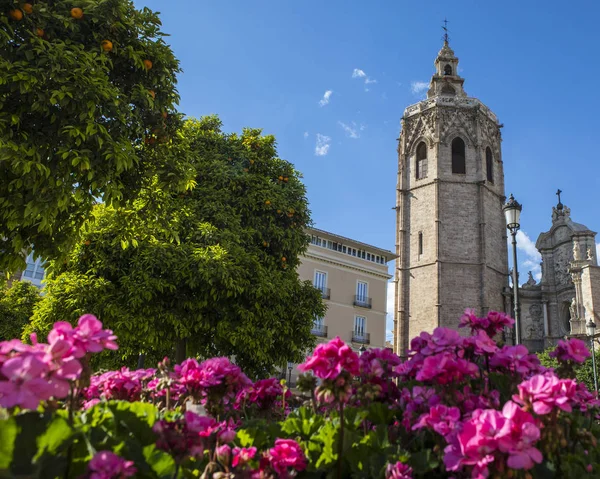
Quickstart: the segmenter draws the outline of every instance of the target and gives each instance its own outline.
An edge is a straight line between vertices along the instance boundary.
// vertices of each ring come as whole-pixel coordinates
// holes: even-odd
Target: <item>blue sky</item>
[[[600,66],[597,58],[599,4],[591,1],[567,2],[466,1],[444,2],[301,0],[216,1],[150,0],[135,3],[162,12],[163,30],[172,35],[168,40],[185,71],[180,77],[181,111],[193,117],[217,112],[227,131],[240,131],[243,126],[258,127],[277,138],[280,157],[292,162],[303,174],[316,227],[394,251],[394,213],[397,160],[396,149],[403,109],[424,97],[418,82],[428,82],[433,72],[433,61],[442,44],[441,20],[448,17],[452,47],[459,58],[466,92],[490,106],[503,124],[503,156],[507,196],[512,192],[523,205],[520,260],[526,273],[537,261],[530,241],[549,228],[557,187],[564,191],[562,201],[572,209],[572,218],[596,231],[600,224],[596,210],[600,197],[597,112],[600,108],[600,95],[596,87]]]

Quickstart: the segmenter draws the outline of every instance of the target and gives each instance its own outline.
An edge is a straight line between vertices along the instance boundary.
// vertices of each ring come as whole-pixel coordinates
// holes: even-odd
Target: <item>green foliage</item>
[[[254,129],[245,129],[241,135],[222,133],[219,118],[208,117],[198,121],[188,121],[166,153],[191,166],[195,178],[185,193],[173,194],[156,182],[149,182],[129,208],[98,205],[93,209],[93,220],[87,223],[66,263],[55,261],[50,263],[45,299],[37,310],[31,329],[43,334],[58,320],[74,320],[85,311],[95,314],[118,335],[124,356],[136,356],[140,352],[168,354],[177,340],[187,339],[188,352],[205,358],[222,355],[235,357],[237,362],[249,375],[264,375],[286,361],[300,361],[314,341],[311,331],[313,317],[325,314],[321,296],[310,283],[300,281],[296,269],[308,243],[304,229],[310,222],[304,187],[292,165],[276,156],[275,139]]]
[[[13,281],[10,287],[0,290],[0,341],[21,337],[24,329],[27,325],[32,317],[34,308],[41,298],[39,289],[29,281]]]
[[[591,357],[582,364],[580,365],[569,367],[560,364],[558,360],[549,356],[549,353],[554,350],[554,348],[550,348],[538,354],[537,355],[540,361],[543,366],[555,369],[560,377],[569,377],[575,379],[579,382],[585,383],[589,391],[594,391],[594,385],[593,366]],[[596,366],[600,365],[600,351],[596,348],[595,354]]]
[[[31,1],[33,11],[28,15],[23,4],[14,0],[0,0],[0,193],[0,270],[14,270],[24,265],[23,251],[34,248],[36,255],[49,259],[69,249],[76,232],[98,199],[108,204],[117,204],[136,194],[145,175],[161,173],[163,180],[173,180],[174,165],[165,165],[153,151],[167,142],[179,123],[179,115],[171,113],[178,98],[175,86],[178,63],[160,31],[159,16],[145,8],[138,11],[130,0]],[[84,17],[77,19],[71,15],[71,7],[82,8]]]

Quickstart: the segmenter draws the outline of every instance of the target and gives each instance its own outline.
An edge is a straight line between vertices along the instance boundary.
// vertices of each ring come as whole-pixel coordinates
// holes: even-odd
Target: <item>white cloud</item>
[[[429,86],[428,82],[417,81],[413,81],[412,83],[411,81],[411,92],[416,95],[420,95],[423,91],[427,90]]]
[[[354,121],[353,123],[352,121],[350,125],[340,121],[338,121],[338,123],[343,129],[348,137],[355,139],[359,138],[360,137],[360,133],[359,132],[365,130],[366,126],[362,124],[359,127]]]
[[[386,340],[393,342],[393,323],[395,300],[395,290],[394,283],[390,281],[387,285],[386,311],[387,312],[386,319]]]
[[[317,133],[316,137],[315,156],[326,156],[328,153],[330,147],[331,139],[330,137]]]
[[[366,77],[366,73],[363,70],[355,68],[353,71],[352,76],[352,78],[364,78]]]
[[[526,232],[519,230],[516,235],[519,265],[519,283],[524,284],[528,278],[528,272],[531,271],[534,278],[537,282],[541,280],[541,264],[542,258],[534,243],[529,237]],[[508,240],[509,258],[512,250],[512,237],[509,235]]]
[[[332,95],[333,91],[331,90],[326,90],[324,94],[322,99],[319,101],[319,105],[322,107],[328,104],[329,104],[331,95]]]
[[[305,131],[303,135],[304,139],[307,139],[309,135],[309,132],[307,131]]]
[[[367,85],[377,83],[377,79],[371,78],[361,69],[355,68],[352,74],[352,78],[357,78],[364,79],[364,82],[366,86]],[[369,88],[365,87],[365,91],[369,91]]]

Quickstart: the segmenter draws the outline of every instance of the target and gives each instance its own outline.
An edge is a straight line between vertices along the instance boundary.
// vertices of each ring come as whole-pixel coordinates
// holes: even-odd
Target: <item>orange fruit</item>
[[[283,180],[284,182],[288,182],[288,177],[284,177]]]
[[[270,200],[266,200],[265,203],[266,205],[270,205],[271,204]]]
[[[103,40],[101,43],[102,49],[107,52],[108,52],[112,51],[113,47],[113,43],[111,41],[107,40]]]
[[[268,242],[264,241],[263,244],[264,247],[268,247],[269,243],[268,245]]]
[[[278,209],[277,212],[279,214],[283,213],[282,212],[282,210]]]
[[[248,172],[249,171],[248,168],[244,168],[244,172]]]
[[[169,114],[165,111],[164,113],[163,111],[161,115],[163,119],[167,119],[168,115]]]
[[[286,257],[282,257],[281,261],[282,259],[282,262],[284,262],[286,261]]]
[[[278,179],[279,181],[283,181],[283,177],[281,176],[279,176]]]
[[[71,9],[70,13],[72,18],[77,19],[81,19],[83,16],[83,11],[82,9],[78,7],[75,7]]]
[[[250,161],[249,159],[249,161],[251,165],[254,164],[255,161],[251,159]]]
[[[91,244],[90,240],[86,240],[84,243],[86,246]]]
[[[290,218],[294,216],[294,215],[295,214],[291,213],[286,214],[289,216],[287,217],[291,217]]]
[[[154,100],[156,95],[154,91],[154,90],[148,90],[149,95],[150,95]]]
[[[151,61],[147,59],[146,58],[143,62],[144,66],[145,66],[146,70],[150,70],[153,66],[153,65],[152,61]]]
[[[33,5],[30,3],[24,3],[22,7],[23,11],[27,14],[32,14],[33,12]]]
[[[13,20],[18,21],[22,20],[23,16],[23,12],[21,10],[17,9],[14,9],[9,11],[9,17]]]
[[[232,158],[228,158],[228,162],[229,160],[230,162],[233,161]]]
[[[36,36],[41,37],[43,37],[45,33],[43,29],[41,28],[36,28],[35,32]]]

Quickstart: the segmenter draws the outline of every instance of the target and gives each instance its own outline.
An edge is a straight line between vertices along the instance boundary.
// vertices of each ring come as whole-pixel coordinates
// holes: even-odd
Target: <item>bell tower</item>
[[[468,97],[463,87],[464,79],[458,75],[458,61],[445,35],[445,41],[435,60],[435,72],[431,79],[426,99],[405,109],[401,122],[401,132],[398,145],[397,213],[395,291],[394,350],[402,356],[408,350],[410,340],[422,331],[431,331],[438,326],[457,328],[459,319],[465,308],[473,308],[477,314],[484,315],[488,310],[504,310],[503,288],[508,285],[508,269],[506,229],[502,206],[505,199],[500,126],[495,114],[476,98]]]

